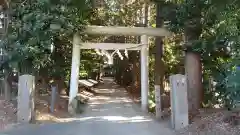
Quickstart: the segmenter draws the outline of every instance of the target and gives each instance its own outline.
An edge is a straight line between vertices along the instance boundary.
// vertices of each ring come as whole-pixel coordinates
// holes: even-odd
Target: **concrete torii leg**
[[[148,98],[149,82],[149,76],[148,59],[148,54],[149,56],[148,47],[148,36],[144,35],[142,36],[141,37],[141,43],[144,44],[141,49],[141,105],[142,111],[147,112],[148,110]]]
[[[78,35],[76,34],[75,33],[73,40],[73,44],[72,57],[71,74],[70,85],[69,102],[68,107],[68,111],[70,114],[74,114],[76,110],[77,106],[77,102],[74,100],[77,95],[78,91],[79,72],[80,60],[80,45],[77,44],[80,43],[80,39]]]

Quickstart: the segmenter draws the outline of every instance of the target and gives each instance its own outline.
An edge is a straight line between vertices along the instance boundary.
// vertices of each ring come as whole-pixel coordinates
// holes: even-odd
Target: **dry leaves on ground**
[[[14,104],[3,99],[5,98],[1,97],[0,98],[0,131],[4,130],[9,129],[16,123],[17,118],[16,114],[17,116],[17,109]]]
[[[49,123],[56,122],[65,122],[65,118],[67,118],[71,117],[69,113],[68,112],[68,96],[64,95],[66,94],[61,94],[57,99],[55,106],[55,109],[53,113],[50,112],[50,105],[51,95],[39,96],[36,100],[36,117],[37,123],[46,123],[51,122]],[[79,95],[81,96],[81,99],[88,99],[94,96],[94,94],[90,92],[85,90],[86,89],[82,89]]]
[[[50,104],[51,96],[47,95],[49,96],[39,96],[37,100],[36,98],[36,117],[37,123],[55,122],[60,122],[61,120],[59,119],[69,117],[67,110],[68,100],[69,99],[60,97],[55,105],[55,109],[53,113],[50,112]]]
[[[177,132],[178,135],[240,135],[240,126],[238,125],[233,125],[229,122],[226,122],[225,119],[229,116],[229,112],[227,111],[222,111],[214,113],[205,116],[197,120],[187,127],[178,131]]]

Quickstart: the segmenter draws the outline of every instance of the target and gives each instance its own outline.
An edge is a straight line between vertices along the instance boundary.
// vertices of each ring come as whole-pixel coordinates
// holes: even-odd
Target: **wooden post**
[[[149,56],[148,49],[148,37],[146,35],[142,35],[144,36],[141,36],[141,43],[144,44],[141,49],[141,105],[142,111],[147,112],[148,110],[148,95],[149,83],[149,79],[148,75],[149,77],[148,61],[148,54]]]
[[[53,85],[51,87],[51,105],[50,109],[51,113],[54,113],[55,106],[57,94],[57,86]]]
[[[76,34],[75,34],[73,39],[73,43],[72,58],[71,76],[70,85],[69,101],[68,110],[69,113],[74,114],[77,106],[76,102],[74,100],[77,95],[78,91],[79,72],[80,60],[80,45],[78,45],[80,42],[79,36]]]

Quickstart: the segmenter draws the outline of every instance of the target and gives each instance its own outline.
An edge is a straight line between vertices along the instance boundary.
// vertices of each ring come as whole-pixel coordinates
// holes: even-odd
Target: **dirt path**
[[[90,100],[89,105],[86,107],[85,112],[78,117],[72,118],[68,118],[64,119],[62,123],[47,124],[39,125],[27,125],[10,131],[4,133],[10,135],[41,135],[45,134],[58,135],[76,135],[80,134],[87,135],[174,135],[172,131],[165,124],[161,124],[155,121],[149,116],[141,112],[140,107],[135,104],[129,99],[125,90],[114,84],[110,78],[104,78],[104,85],[101,85],[94,90],[99,94]]]

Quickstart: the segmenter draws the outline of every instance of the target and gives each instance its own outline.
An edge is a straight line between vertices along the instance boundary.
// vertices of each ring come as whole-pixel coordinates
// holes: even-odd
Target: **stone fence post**
[[[35,113],[34,104],[35,81],[35,77],[31,75],[21,75],[20,77],[19,75],[18,92],[18,105],[17,116],[18,122],[22,122],[27,123],[32,122],[30,121],[34,120]]]
[[[177,74],[175,75],[170,76],[170,80],[171,92],[170,96],[171,98],[171,123],[173,128],[177,130],[178,129],[186,127],[189,123],[188,112],[188,108],[187,91],[187,84],[185,75]]]

